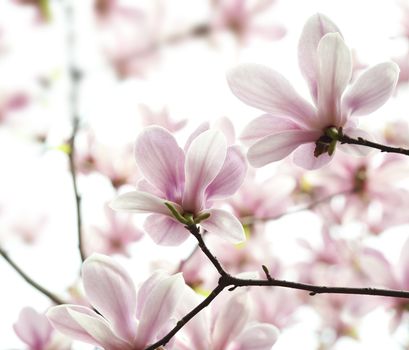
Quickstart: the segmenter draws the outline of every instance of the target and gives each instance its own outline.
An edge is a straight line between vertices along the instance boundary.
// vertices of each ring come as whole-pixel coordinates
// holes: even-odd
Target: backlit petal
[[[245,240],[245,236],[243,227],[239,220],[235,216],[228,212],[224,210],[216,209],[205,210],[206,213],[210,213],[210,217],[199,224],[205,229],[211,233],[215,234],[233,243],[239,243]]]
[[[167,246],[173,246],[178,245],[185,241],[188,237],[189,233],[184,227],[184,225],[179,222],[168,216],[161,215],[157,214],[153,214],[146,218],[144,225],[144,229],[149,235],[156,244]]]

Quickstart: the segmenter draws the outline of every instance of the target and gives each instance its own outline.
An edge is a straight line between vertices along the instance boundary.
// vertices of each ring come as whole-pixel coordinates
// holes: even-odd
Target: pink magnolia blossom
[[[96,22],[101,40],[101,47],[108,61],[112,66],[120,78],[124,78],[130,75],[138,75],[143,74],[147,67],[151,65],[156,58],[157,51],[155,45],[157,34],[158,18],[149,18],[157,15],[149,16],[146,11],[121,4],[119,0],[95,0],[95,6]]]
[[[179,350],[188,350],[192,349],[199,350],[270,350],[275,343],[278,337],[278,331],[276,327],[271,324],[265,323],[258,323],[251,319],[251,303],[246,291],[241,291],[232,295],[228,295],[229,299],[224,298],[218,303],[217,301],[210,306],[212,310],[204,310],[193,318],[180,332],[182,336],[178,336],[175,342],[175,348]],[[178,305],[182,316],[200,302],[200,297],[189,288],[184,295],[185,302]]]
[[[106,224],[102,226],[91,226],[89,232],[86,238],[86,247],[87,255],[91,255],[90,252],[96,252],[107,255],[120,254],[130,257],[128,249],[130,244],[140,240],[144,235],[143,231],[137,228],[134,223],[131,216],[128,214],[120,213],[112,211],[108,206],[105,206],[104,210],[106,218]]]
[[[333,200],[315,207],[317,211],[325,220],[327,224],[341,224],[353,221],[358,221],[364,224],[374,233],[379,233],[388,228],[408,222],[408,217],[404,211],[395,209],[407,207],[409,200],[409,191],[399,184],[408,176],[409,164],[403,156],[386,154],[388,155],[379,154],[362,158],[352,157],[341,153],[336,155],[333,162],[316,176],[316,190],[320,192],[320,197],[325,197],[334,193],[343,193],[338,196],[341,201]]]
[[[28,345],[29,350],[67,350],[71,349],[71,342],[67,339],[60,336],[55,332],[47,318],[44,314],[39,313],[30,307],[24,307],[21,311],[17,322],[13,326],[14,330],[17,335],[24,343]]]
[[[161,126],[171,132],[175,132],[183,128],[187,124],[187,119],[184,119],[177,121],[172,120],[169,113],[168,109],[165,107],[158,111],[155,111],[146,105],[142,104],[138,106],[141,113],[142,123],[144,126],[155,125]]]
[[[257,17],[267,11],[276,2],[273,0],[259,0],[251,4],[251,1],[241,0],[215,0],[214,5],[215,17],[214,15],[213,25],[216,30],[230,30],[241,40],[245,40],[252,36],[258,35],[269,39],[276,40],[280,39],[286,34],[286,30],[282,25],[276,24],[263,25],[256,22]]]
[[[229,197],[239,188],[244,178],[247,166],[241,151],[235,146],[227,146],[225,139],[220,131],[208,130],[201,133],[188,143],[184,150],[179,147],[174,137],[165,129],[155,126],[146,128],[137,138],[135,150],[136,162],[145,179],[139,182],[137,191],[122,194],[111,203],[112,209],[136,212],[153,213],[145,220],[144,229],[156,243],[164,245],[176,245],[186,240],[189,234],[184,225],[175,218],[164,203],[169,203],[182,215],[200,221],[200,225],[209,232],[217,234],[236,243],[245,239],[242,225],[234,216],[225,210],[212,208],[213,202],[218,199]]]
[[[234,94],[244,102],[268,113],[257,118],[248,125],[242,136],[243,140],[252,143],[248,153],[248,159],[253,166],[258,167],[283,159],[294,151],[293,160],[297,165],[309,169],[318,168],[329,162],[335,146],[334,139],[327,133],[334,128],[350,136],[366,136],[363,131],[356,128],[356,116],[369,114],[383,105],[393,93],[398,78],[399,68],[394,62],[384,62],[368,69],[351,85],[347,87],[351,77],[352,64],[351,53],[335,24],[322,14],[316,14],[309,19],[305,25],[298,45],[298,55],[300,68],[309,86],[314,105],[302,98],[281,74],[265,66],[254,64],[242,65],[232,70],[228,76],[228,81]]]
[[[109,145],[98,140],[93,133],[85,132],[82,139],[78,138],[79,141],[76,146],[75,158],[77,171],[87,175],[96,172],[108,178],[114,188],[117,189],[126,184],[132,184],[136,182],[139,176],[131,155],[132,144],[125,144],[118,146]]]
[[[184,283],[180,274],[169,277],[162,273],[158,272],[153,275],[140,287],[138,295],[136,295],[135,287],[128,273],[112,259],[106,256],[94,254],[83,263],[82,274],[84,288],[90,303],[99,314],[90,308],[78,305],[62,305],[50,308],[47,315],[53,327],[73,339],[103,347],[106,350],[142,350],[155,341],[173,325],[172,316],[177,305],[182,295]]]

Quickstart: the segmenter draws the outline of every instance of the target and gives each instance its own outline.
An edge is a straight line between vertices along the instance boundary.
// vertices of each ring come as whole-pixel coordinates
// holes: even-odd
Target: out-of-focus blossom
[[[270,350],[275,343],[278,337],[278,329],[271,324],[254,322],[250,318],[251,308],[250,301],[245,291],[241,291],[231,296],[230,294],[228,300],[223,299],[223,303],[219,304],[215,303],[211,305],[210,316],[208,310],[204,310],[196,316],[182,329],[175,342],[175,348],[182,350],[194,349],[199,350]],[[184,303],[180,303],[179,310],[183,316],[191,309],[200,302],[200,297],[190,289],[185,292]]]
[[[311,262],[304,262],[298,265],[297,269],[300,275],[300,279],[306,283],[317,285],[337,286],[341,285],[361,287],[370,287],[383,285],[386,279],[391,280],[390,276],[385,273],[387,264],[383,255],[375,249],[364,246],[353,241],[333,238],[327,229],[323,230],[322,237],[322,244],[318,247],[312,247],[307,240],[300,241],[311,253]],[[337,294],[322,295],[322,298],[311,298],[307,297],[306,301],[310,302],[321,317],[323,330],[332,330],[333,335],[332,343],[342,336],[357,337],[357,326],[361,317],[377,307],[388,304],[387,300],[374,298],[370,299],[355,295]]]
[[[29,98],[27,94],[21,91],[10,91],[2,90],[0,93],[0,125],[7,121],[9,117],[11,112],[16,111],[27,106],[28,102],[29,102]]]
[[[86,174],[97,172],[107,177],[110,181],[113,187],[117,189],[126,184],[133,184],[137,181],[138,176],[132,155],[132,145],[125,145],[120,147],[116,146],[109,146],[98,141],[94,134],[87,133],[84,145],[77,145],[76,152],[76,167],[79,172]]]
[[[262,182],[257,180],[254,171],[249,171],[247,176],[243,184],[238,191],[229,201],[229,203],[233,209],[235,215],[240,219],[247,219],[252,220],[273,218],[284,213],[291,203],[291,194],[296,186],[294,179],[288,176],[279,174]]]
[[[317,187],[319,184],[321,196],[325,197],[333,193],[342,193],[341,201],[331,201],[327,204],[323,203],[316,208],[321,215],[329,224],[334,223],[340,224],[357,220],[365,224],[374,233],[379,233],[392,226],[408,222],[409,218],[404,212],[396,209],[406,207],[409,203],[409,192],[398,183],[406,178],[409,170],[407,159],[394,155],[377,155],[373,157],[358,158],[341,154],[337,154],[333,163],[317,175]]]
[[[45,315],[39,313],[30,307],[24,307],[21,311],[17,322],[13,326],[15,332],[20,339],[27,345],[29,350],[67,350],[71,349],[71,342],[66,338],[56,333]]]
[[[172,317],[179,301],[183,294],[184,286],[183,278],[180,274],[169,277],[159,272],[154,274],[141,286],[137,296],[132,280],[125,270],[112,259],[106,256],[95,254],[84,262],[82,272],[84,288],[90,303],[98,313],[87,307],[76,305],[63,305],[50,308],[47,315],[53,327],[73,339],[92,344],[96,346],[101,346],[106,350],[142,350],[155,341],[174,324]]]
[[[146,69],[156,60],[158,35],[157,30],[158,24],[157,19],[153,19],[143,10],[123,5],[117,0],[95,0],[95,7],[96,23],[100,38],[102,50],[108,61],[121,79],[131,75],[143,75]]]
[[[138,106],[141,113],[142,123],[144,126],[155,125],[161,126],[171,132],[175,132],[183,128],[187,124],[187,119],[184,119],[177,121],[172,120],[170,116],[167,108],[165,107],[158,111],[155,111],[146,105],[142,104]]]
[[[385,142],[389,145],[400,147],[409,147],[409,123],[404,120],[399,120],[395,121],[386,123],[383,130],[383,138]]]
[[[208,130],[201,133],[188,143],[185,150],[181,149],[173,136],[165,129],[155,126],[146,128],[137,138],[135,150],[136,162],[145,179],[139,182],[137,191],[122,194],[111,203],[113,209],[135,212],[154,213],[147,218],[144,225],[144,229],[156,243],[164,245],[177,245],[187,239],[189,233],[181,222],[177,220],[165,203],[172,206],[184,220],[190,220],[201,225],[206,230],[237,243],[245,239],[243,228],[239,221],[231,214],[225,210],[212,208],[215,200],[226,198],[235,193],[242,183],[246,173],[247,165],[241,151],[235,146],[227,146],[225,139],[220,131]]]
[[[300,68],[308,83],[314,104],[312,105],[299,95],[285,78],[279,73],[265,66],[253,64],[242,65],[232,70],[227,77],[233,93],[244,102],[267,112],[250,123],[242,135],[243,140],[251,143],[248,153],[248,159],[253,166],[258,167],[283,159],[294,151],[293,161],[298,165],[307,169],[319,168],[329,162],[335,150],[336,138],[329,132],[335,129],[351,136],[368,137],[363,131],[356,128],[356,116],[369,114],[383,105],[393,93],[398,78],[399,68],[394,62],[384,62],[366,70],[352,85],[347,88],[351,78],[352,63],[351,54],[335,24],[320,13],[310,18],[305,25],[299,42],[298,53]]]
[[[102,253],[107,255],[120,254],[130,257],[128,250],[129,245],[139,240],[143,237],[143,232],[135,226],[131,216],[129,214],[125,214],[112,211],[107,205],[105,208],[106,225],[102,226],[95,226],[91,227],[86,237],[87,243],[86,247],[87,255],[91,255],[92,252]]]
[[[257,23],[257,17],[267,11],[276,2],[273,0],[258,0],[254,2],[243,0],[213,0],[214,13],[213,26],[216,31],[225,30],[230,30],[240,41],[245,41],[253,36],[261,36],[271,40],[277,40],[282,38],[286,33],[286,29],[281,25],[272,23],[267,25],[264,25]]]

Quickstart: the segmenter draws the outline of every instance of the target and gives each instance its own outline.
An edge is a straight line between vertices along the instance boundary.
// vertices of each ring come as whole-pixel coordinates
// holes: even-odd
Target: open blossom
[[[167,276],[159,271],[153,275],[141,286],[137,296],[132,280],[125,270],[112,259],[106,256],[95,254],[83,263],[82,273],[84,288],[89,301],[93,307],[98,313],[88,307],[77,305],[62,305],[51,308],[47,313],[49,320],[56,329],[73,339],[103,347],[106,350],[142,350],[157,340],[173,326],[172,317],[184,289],[184,283],[181,275]]]
[[[224,298],[222,301],[213,303],[210,310],[204,310],[193,318],[181,331],[175,342],[175,348],[179,350],[186,350],[190,349],[201,350],[270,350],[277,340],[279,333],[276,327],[271,324],[255,322],[251,317],[251,306],[249,297],[245,291],[241,291],[229,297],[227,301]],[[185,303],[180,303],[178,308],[182,315],[186,314],[188,311],[200,302],[200,297],[189,288],[185,293],[184,299]]]
[[[67,350],[71,349],[71,343],[67,338],[63,337],[56,333],[45,315],[38,312],[30,307],[24,307],[21,311],[17,322],[13,326],[13,328],[18,337],[27,345],[29,350]]]
[[[350,136],[364,136],[363,131],[356,128],[357,121],[354,117],[371,113],[383,105],[393,93],[399,74],[399,67],[394,62],[384,62],[368,69],[360,75],[352,85],[348,86],[351,78],[352,63],[351,54],[335,24],[321,14],[316,14],[309,19],[305,25],[298,45],[298,55],[300,68],[308,84],[315,105],[313,105],[300,96],[286,79],[279,73],[265,66],[254,64],[246,64],[233,69],[227,77],[233,93],[244,102],[268,113],[257,118],[249,124],[242,135],[242,139],[252,143],[248,153],[248,159],[253,166],[258,167],[283,159],[294,151],[293,160],[297,165],[309,169],[318,168],[329,162],[335,149],[336,139],[329,131],[341,131]]]
[[[208,231],[219,235],[234,242],[244,241],[244,233],[242,225],[234,216],[225,210],[212,208],[213,201],[231,196],[240,186],[244,178],[247,166],[241,151],[236,146],[227,146],[225,139],[220,131],[210,130],[199,133],[193,140],[189,140],[185,150],[179,147],[174,137],[166,130],[157,126],[152,126],[147,128],[137,137],[135,152],[136,162],[145,179],[139,182],[137,191],[122,194],[110,204],[113,209],[135,212],[154,213],[145,220],[144,229],[156,243],[164,245],[177,245],[184,241],[189,235],[184,225],[175,218],[165,203],[169,204],[178,211],[180,215],[200,223],[202,227]]]
[[[286,30],[282,25],[269,23],[268,25],[263,25],[256,22],[256,18],[269,10],[269,8],[276,2],[273,0],[259,0],[254,2],[243,0],[218,0],[213,1],[214,7],[214,14],[213,25],[216,30],[231,30],[238,39],[245,40],[252,36],[258,35],[269,39],[276,40],[280,39],[286,34]]]

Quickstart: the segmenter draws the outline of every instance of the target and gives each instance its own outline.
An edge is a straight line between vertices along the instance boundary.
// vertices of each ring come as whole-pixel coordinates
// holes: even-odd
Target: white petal
[[[245,128],[240,138],[246,145],[250,145],[262,138],[268,135],[274,134],[285,131],[291,130],[295,130],[300,129],[300,126],[290,119],[286,118],[275,117],[269,114],[265,114],[261,116],[256,118],[249,123]]]
[[[321,136],[319,131],[293,130],[267,136],[262,139],[249,148],[248,155],[248,159],[251,165],[255,167],[261,167],[269,163],[283,159],[291,153],[302,144],[316,141]]]
[[[91,257],[87,258],[83,264],[82,271],[83,284],[87,296],[91,303],[110,323],[117,334],[124,339],[130,341],[135,337],[136,331],[136,291],[133,282],[125,269],[117,263],[110,257],[99,254],[93,254]]]
[[[177,305],[183,295],[183,293],[185,286],[183,278],[181,274],[176,274],[160,281],[151,289],[151,293],[147,297],[140,311],[140,322],[138,328],[138,334],[136,340],[136,345],[141,346],[145,346],[155,341],[155,336],[157,336],[161,329],[169,320],[172,316]]]
[[[247,326],[237,339],[238,346],[237,350],[270,350],[277,340],[279,333],[278,329],[274,326],[270,324],[262,323],[258,323]]]
[[[186,155],[185,172],[186,181],[183,199],[183,210],[195,213],[201,210],[204,204],[204,192],[206,188],[214,179],[220,171],[225,161],[227,149],[226,140],[220,131],[209,130],[200,134],[191,144]]]
[[[110,202],[109,206],[115,210],[122,211],[126,211],[140,213],[156,213],[164,215],[171,215],[169,210],[164,203],[167,201],[149,193],[140,191],[134,191],[119,195],[117,198]],[[181,207],[175,203],[172,203],[181,213],[182,211]]]
[[[159,245],[170,246],[175,246],[180,244],[186,240],[189,236],[189,233],[180,222],[175,221],[173,218],[166,216],[157,214],[153,214],[146,218],[144,225],[144,229],[149,235],[155,243]]]
[[[346,121],[341,114],[341,96],[350,80],[352,71],[352,60],[350,50],[345,44],[339,33],[328,33],[320,40],[317,51],[319,63],[318,70],[318,116],[320,120],[320,125],[324,128],[330,126],[344,126]]]
[[[239,243],[245,240],[245,236],[243,227],[239,220],[234,216],[230,213],[226,211],[218,209],[210,209],[205,211],[206,213],[210,213],[210,217],[199,224],[208,231],[221,237],[233,243]]]
[[[300,146],[296,150],[293,155],[293,162],[297,165],[303,168],[308,170],[312,170],[317,169],[322,167],[330,162],[332,158],[326,153],[322,154],[317,157],[314,156],[314,152],[316,147],[316,143],[307,143]]]
[[[310,122],[315,119],[315,109],[306,101],[300,97],[288,81],[279,73],[265,66],[254,64],[245,64],[231,70],[228,75],[228,80],[230,87],[235,95],[244,102],[252,106],[267,112],[274,116],[290,118],[301,125],[309,125]]]
[[[144,131],[138,136],[135,147],[135,156],[137,164],[142,173],[148,182],[152,184],[162,192],[166,198],[172,201],[177,201],[181,199],[183,189],[184,177],[184,151],[178,145],[174,137],[166,129],[156,126],[152,126],[144,129]]]
[[[356,116],[369,114],[381,107],[391,96],[394,92],[399,75],[399,68],[394,62],[385,62],[370,68],[360,75],[353,85],[347,90],[343,98],[343,107],[352,115]]]
[[[300,68],[303,75],[309,84],[310,92],[316,103],[317,100],[318,88],[317,84],[318,78],[318,63],[317,50],[319,42],[325,34],[330,33],[340,32],[339,28],[327,17],[325,15],[317,13],[309,18],[305,24],[299,40],[298,49],[298,59]]]

